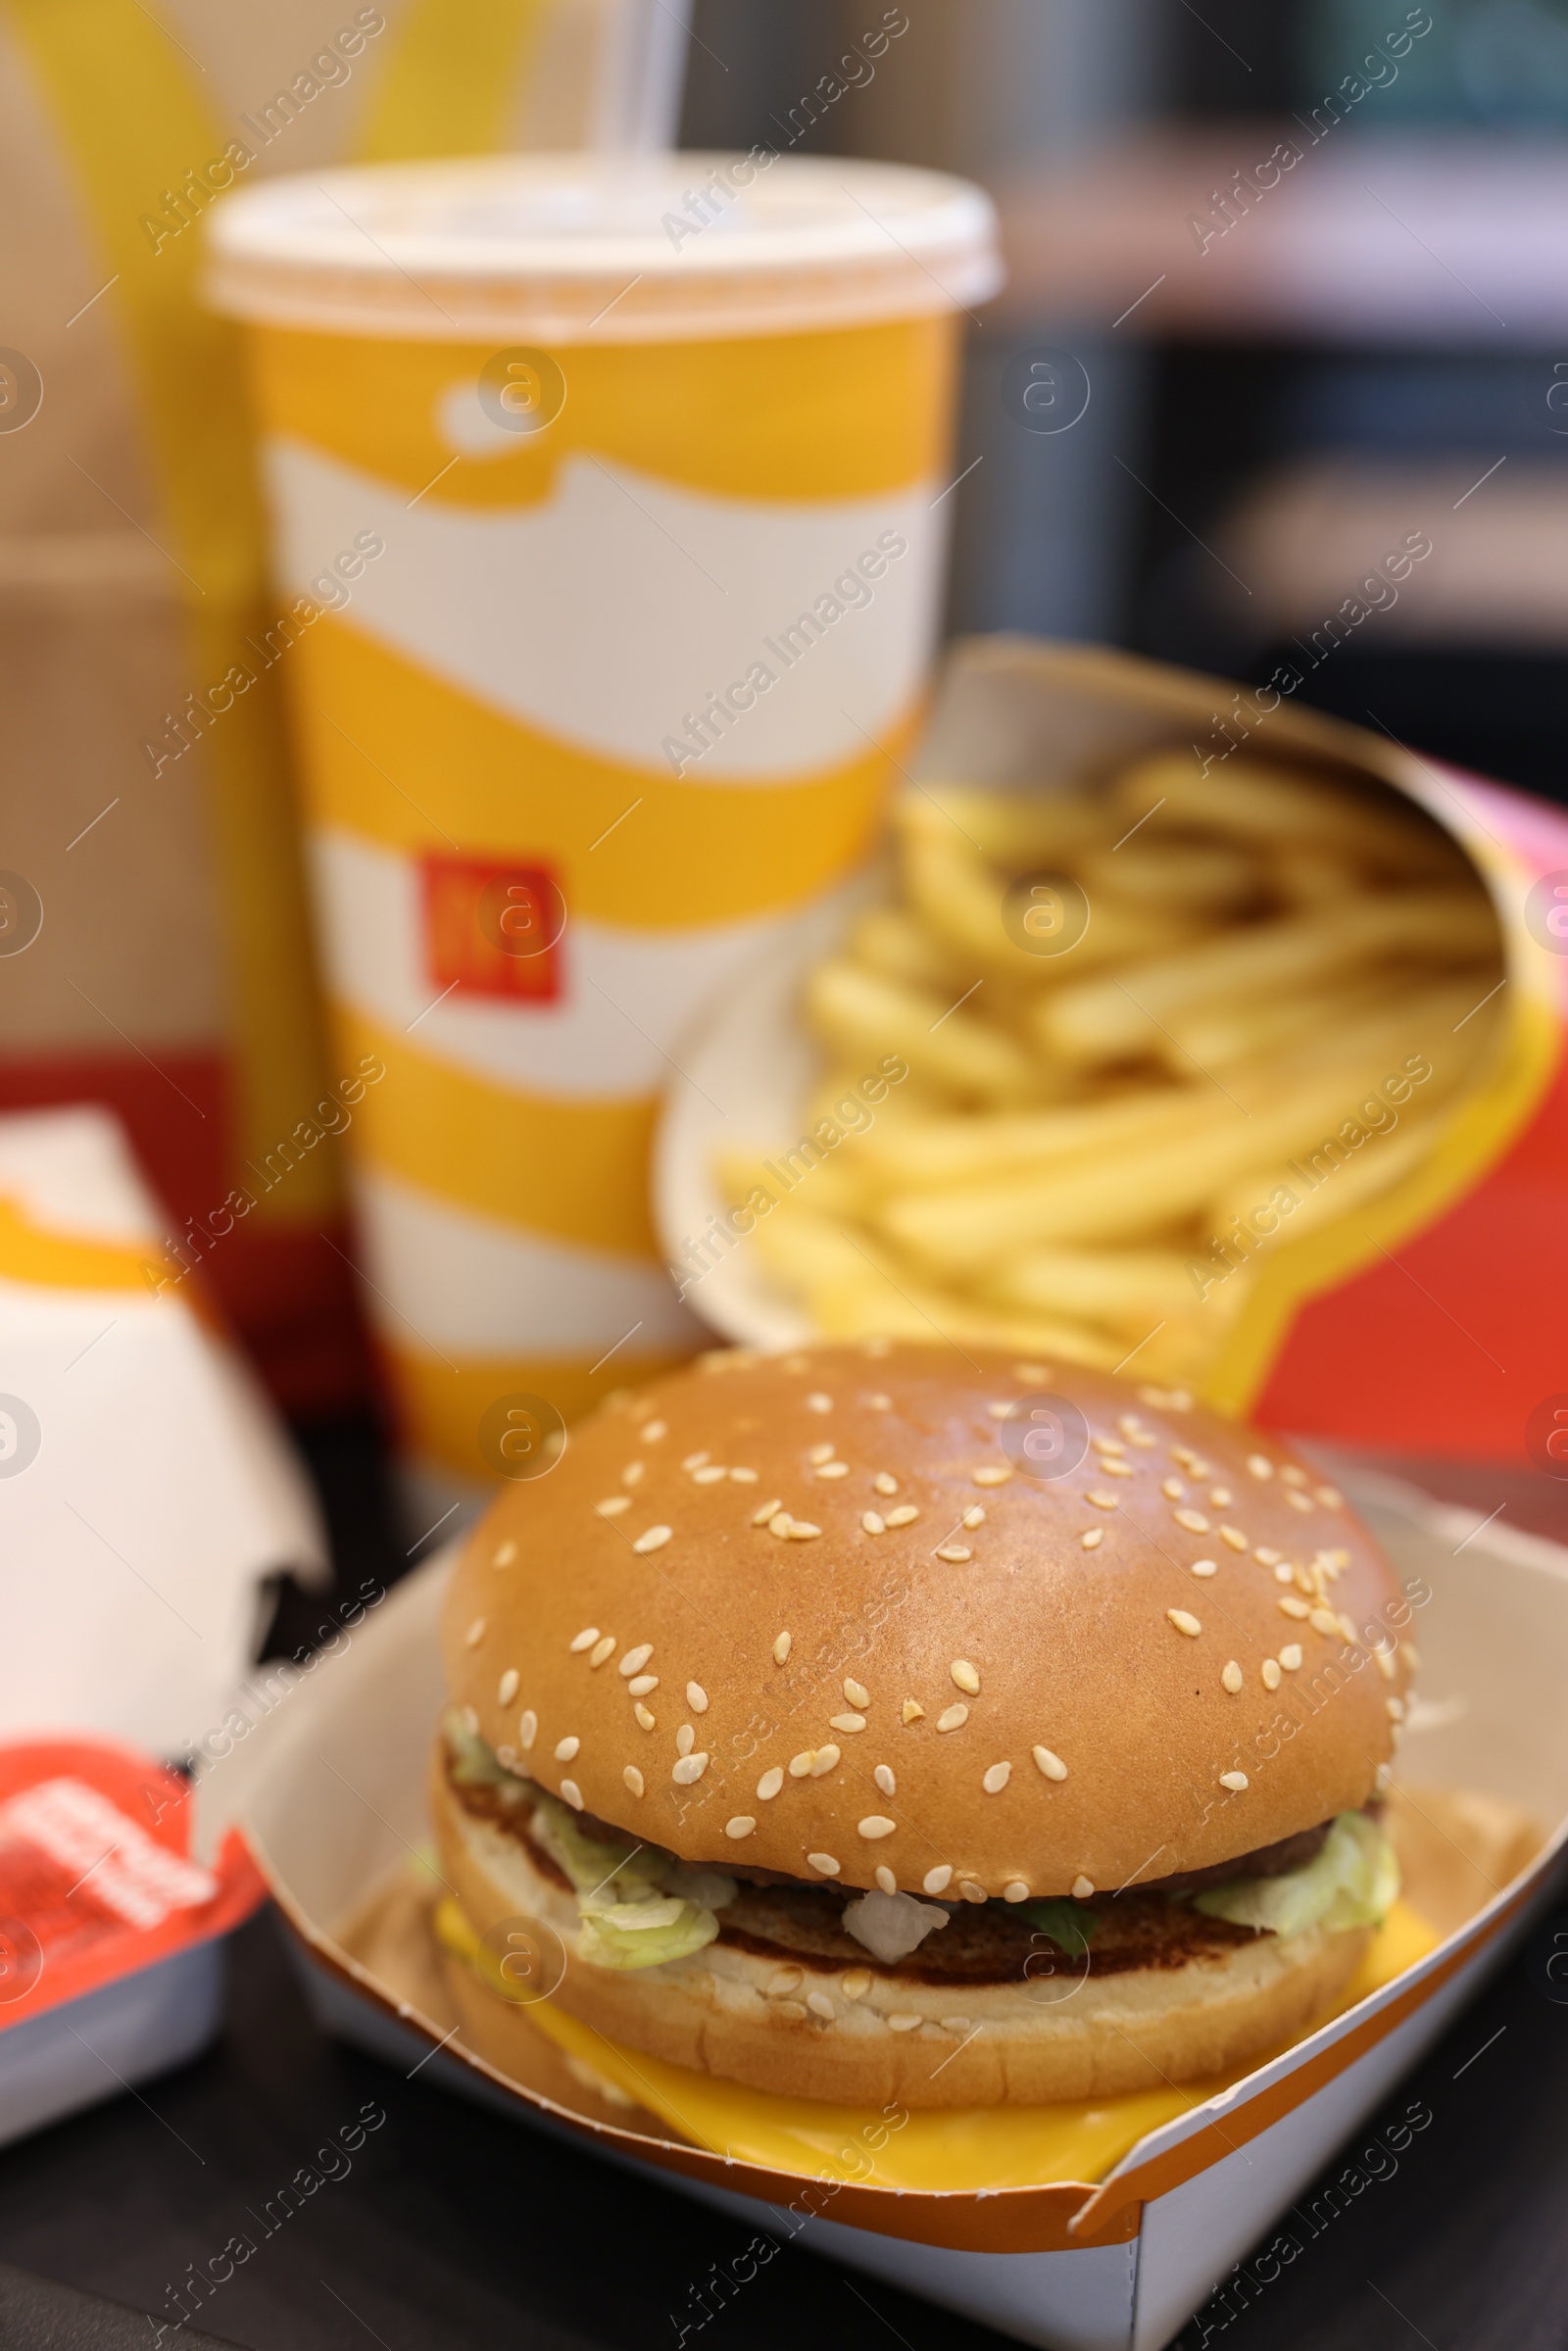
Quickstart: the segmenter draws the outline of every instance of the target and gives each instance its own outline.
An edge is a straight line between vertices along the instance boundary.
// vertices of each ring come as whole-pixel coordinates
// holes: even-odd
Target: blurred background
[[[681,143],[725,146],[789,136],[808,149],[936,165],[979,179],[1001,206],[1010,286],[971,331],[950,626],[1098,639],[1252,682],[1293,661],[1306,699],[1433,754],[1559,799],[1568,582],[1558,557],[1568,486],[1568,9],[1555,0],[1455,0],[1434,13],[1387,0],[904,0],[907,25],[868,82],[824,105],[820,77],[882,16],[877,7],[813,0],[771,11],[747,0],[696,0]],[[1397,601],[1311,645],[1374,563],[1413,532],[1433,541]],[[1058,395],[1025,421],[1005,396],[1009,366],[1040,355],[1061,379]]]

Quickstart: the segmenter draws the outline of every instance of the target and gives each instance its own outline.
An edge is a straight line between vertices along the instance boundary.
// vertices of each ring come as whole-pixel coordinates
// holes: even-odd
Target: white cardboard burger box
[[[429,1839],[424,1792],[429,1740],[444,1696],[435,1631],[451,1551],[399,1587],[359,1641],[253,1735],[200,1825],[205,1838],[238,1821],[293,1936],[313,2005],[323,2027],[388,2059],[428,2059],[428,2075],[533,2127],[570,2133],[612,2159],[716,2205],[754,2230],[774,2231],[1053,2351],[1152,2351],[1167,2340],[1472,1997],[1553,1895],[1568,1836],[1568,1749],[1560,1698],[1568,1677],[1568,1550],[1473,1522],[1385,1479],[1340,1471],[1412,1596],[1423,1689],[1399,1762],[1414,1788],[1444,1788],[1527,1812],[1544,1833],[1533,1859],[1504,1885],[1456,1860],[1447,1932],[1427,1958],[1241,2082],[1146,2135],[1102,2180],[957,2193],[899,2191],[870,2179],[803,2194],[812,2180],[715,2154],[622,2119],[555,2066],[549,2091],[508,2080],[467,2048],[429,1950],[412,1967],[355,1928],[390,1886],[410,1886],[410,1852]],[[813,2215],[806,2229],[778,2217],[791,2205]]]

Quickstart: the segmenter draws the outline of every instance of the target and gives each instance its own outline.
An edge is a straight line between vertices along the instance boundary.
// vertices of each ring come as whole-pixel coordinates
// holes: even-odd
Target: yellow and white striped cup
[[[692,1009],[861,859],[890,769],[917,721],[937,615],[959,311],[997,284],[990,204],[967,184],[925,171],[753,151],[749,157],[519,157],[336,172],[249,189],[214,214],[209,295],[247,320],[273,514],[277,622],[259,651],[284,670],[303,754],[308,829],[330,1001],[347,1065],[374,1068],[351,1135],[368,1291],[415,1463],[464,1481],[529,1467],[526,1437],[496,1443],[497,1405],[532,1395],[564,1417],[702,1342],[658,1258],[646,1173],[656,1101]]]

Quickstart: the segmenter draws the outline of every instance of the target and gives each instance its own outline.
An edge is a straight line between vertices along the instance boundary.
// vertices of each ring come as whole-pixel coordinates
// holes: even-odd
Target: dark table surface
[[[796,2351],[806,2344],[964,2351],[1002,2338],[810,2253],[810,2228],[727,2301],[710,2280],[750,2240],[738,2224],[324,2038],[308,2016],[273,1916],[264,1913],[233,1937],[227,2017],[219,2042],[195,2064],[0,2152],[0,2262],[113,2299],[169,2325],[184,2310],[205,2334],[262,2351],[457,2351],[476,2346],[638,2351],[662,2343]],[[1568,2351],[1568,1985],[1547,1974],[1556,1932],[1568,1938],[1568,1906],[1544,1925],[1323,2175],[1342,2183],[1333,2219],[1305,2212],[1321,2183],[1279,2223],[1300,2249],[1209,2305],[1180,2337],[1185,2351],[1224,2334],[1229,2351]],[[337,1433],[312,1446],[348,1588],[397,1558],[365,1438]],[[145,2319],[122,2330],[106,2313],[49,2314],[0,2269],[0,2351],[73,2351],[160,2340]],[[239,2234],[257,2247],[224,2284],[198,2298],[178,2284]],[[319,2183],[285,2221],[276,2219],[278,2191],[303,2169]]]

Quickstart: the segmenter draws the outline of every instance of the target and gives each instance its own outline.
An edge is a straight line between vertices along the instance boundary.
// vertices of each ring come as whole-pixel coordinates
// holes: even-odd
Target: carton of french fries
[[[776,1333],[781,1305],[829,1336],[888,1333],[1014,1347],[1029,1360],[1091,1363],[1297,1429],[1403,1452],[1526,1459],[1533,1413],[1567,1382],[1548,1299],[1568,1296],[1568,1102],[1561,1067],[1568,949],[1543,914],[1557,879],[1568,904],[1568,819],[1545,805],[1424,760],[1385,734],[1107,652],[993,638],[957,650],[921,749],[891,808],[886,874],[793,979],[795,1016],[816,1045],[816,1080],[753,1135],[741,1114],[710,1126],[708,1259],[727,1262],[692,1302],[741,1340]],[[722,1102],[724,1070],[711,1053],[692,1074]],[[887,1078],[873,1115],[864,1105],[872,1073]]]

